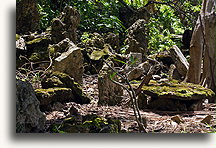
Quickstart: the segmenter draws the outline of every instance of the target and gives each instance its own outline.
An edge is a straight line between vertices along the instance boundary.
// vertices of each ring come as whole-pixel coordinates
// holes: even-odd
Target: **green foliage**
[[[181,42],[176,42],[172,40],[173,35],[176,34],[183,34],[184,29],[182,23],[181,23],[179,18],[174,14],[174,10],[170,7],[166,5],[161,5],[158,12],[158,15],[150,18],[150,20],[147,26],[148,26],[149,32],[149,39],[148,48],[149,48],[151,53],[153,53],[169,49],[172,45],[176,44],[176,45],[180,46]]]
[[[85,43],[89,40],[91,39],[90,34],[87,32],[83,32],[83,33],[80,39],[81,39],[82,42]]]
[[[101,118],[97,118],[95,119],[90,121],[86,121],[82,124],[85,126],[90,127],[91,130],[91,128],[96,129],[101,129],[104,125],[108,125],[108,124],[105,119]]]
[[[40,25],[41,29],[45,29],[51,24],[51,20],[57,16],[63,9],[65,5],[70,5],[79,10],[81,16],[81,20],[80,25],[78,29],[84,32],[106,32],[123,33],[126,29],[119,18],[119,8],[122,6],[118,0],[73,0],[75,1],[67,0],[64,1],[60,0],[38,0],[37,3],[41,16]],[[178,5],[174,5],[170,0],[156,0],[154,1],[166,3],[164,4],[150,4],[149,6],[153,7],[154,11],[151,12],[151,16],[148,24],[149,36],[148,50],[149,49],[151,54],[152,53],[169,49],[171,46],[175,44],[180,47],[181,45],[180,39],[177,41],[172,39],[174,35],[182,34],[185,28],[192,29],[197,16],[201,8],[202,0],[193,1],[187,0],[179,0]],[[150,0],[124,0],[127,4],[135,8],[140,8],[147,4]],[[81,40],[85,42],[89,39],[89,33],[83,33]],[[121,53],[125,53],[126,46],[121,48]],[[170,7],[170,5],[174,7]]]
[[[89,0],[90,1],[84,0],[74,0],[76,1],[71,1],[70,4],[71,5],[77,9],[78,9],[81,15],[81,19],[80,28],[82,30],[87,30],[91,32],[107,32],[112,31],[116,33],[121,32],[123,32],[125,28],[124,27],[118,17],[119,12],[118,11],[120,6],[118,2],[119,1],[111,0],[100,0],[102,1],[96,0],[97,1]]]
[[[39,0],[37,1],[37,5],[40,15],[40,27],[43,31],[44,30],[48,27],[50,26],[51,22],[51,20],[57,16],[58,15],[59,15],[61,9],[57,9],[54,3],[52,3],[52,0]],[[57,2],[59,1],[61,0],[57,0]]]
[[[38,8],[41,16],[40,25],[41,29],[46,29],[51,24],[51,20],[57,16],[58,16],[61,11],[63,10],[64,6],[69,5],[73,6],[75,8],[80,11],[81,17],[80,30],[84,31],[88,30],[90,32],[107,32],[112,31],[116,33],[121,32],[123,32],[125,29],[118,17],[119,13],[118,11],[120,6],[118,2],[119,1],[113,0],[75,0],[74,1],[68,0],[64,1],[60,0],[53,1],[55,0],[38,0],[37,3]]]
[[[145,5],[149,0],[124,0],[127,4],[133,7],[138,8],[139,8]]]

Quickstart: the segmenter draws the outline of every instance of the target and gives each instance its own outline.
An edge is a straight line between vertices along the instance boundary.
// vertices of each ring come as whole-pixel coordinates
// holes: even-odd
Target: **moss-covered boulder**
[[[51,42],[50,37],[48,35],[38,34],[32,34],[34,35],[29,35],[28,39],[26,39],[27,54],[27,58],[28,57],[30,61],[34,62],[46,60],[49,60],[49,52],[48,47]]]
[[[68,75],[67,74],[55,71],[56,72],[49,72],[46,76],[41,82],[42,88],[46,89],[53,88],[62,88],[62,87],[71,89],[71,91],[74,97],[72,100],[77,103],[81,104],[90,103],[90,100],[82,90],[81,85],[76,82],[75,82],[73,78],[72,78]]]
[[[188,83],[180,82],[173,80],[174,81],[170,81],[163,83],[155,83],[155,81],[150,81],[149,85],[147,86],[143,86],[142,88],[143,92],[154,97],[161,98],[168,98],[184,100],[195,100],[206,99],[211,98],[215,96],[215,93],[210,89],[205,88],[197,84]]]
[[[49,88],[47,89],[36,89],[35,92],[37,97],[40,102],[41,109],[46,110],[46,107],[51,104],[55,102],[65,102],[74,101],[75,99],[75,98],[73,94],[71,89],[69,88]]]
[[[118,120],[111,119],[107,119],[100,117],[96,115],[87,115],[85,116],[74,116],[64,119],[63,123],[61,124],[55,124],[50,127],[51,132],[62,133],[119,133],[121,129],[121,122]]]
[[[142,88],[143,93],[147,94],[147,95],[151,96],[151,100],[148,105],[151,108],[159,109],[164,110],[201,110],[202,108],[202,104],[203,100],[215,97],[215,93],[211,90],[203,87],[199,85],[190,83],[179,82],[175,80],[160,83],[151,80],[149,84],[150,85],[144,86]],[[134,85],[137,86],[137,84]]]

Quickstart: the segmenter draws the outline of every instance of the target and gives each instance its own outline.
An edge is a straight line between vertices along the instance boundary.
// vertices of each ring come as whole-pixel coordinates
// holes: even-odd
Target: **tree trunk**
[[[185,80],[188,82],[200,84],[207,88],[209,88],[215,91],[215,38],[215,31],[216,27],[215,22],[215,1],[213,0],[203,0],[202,7],[200,14],[193,32],[192,39],[190,45],[190,63],[188,72]],[[201,66],[203,62],[203,69],[201,72]]]

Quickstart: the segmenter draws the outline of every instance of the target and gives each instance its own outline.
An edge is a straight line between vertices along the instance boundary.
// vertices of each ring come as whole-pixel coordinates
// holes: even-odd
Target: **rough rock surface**
[[[72,7],[70,6],[66,6],[63,11],[59,17],[54,19],[52,24],[51,27],[52,28],[51,33],[52,42],[57,43],[66,38],[68,38],[75,43],[76,43],[77,38],[76,35],[77,28],[80,22],[80,15],[78,11]]]
[[[69,49],[67,48],[71,46],[70,45],[71,42],[69,38],[65,38],[65,39],[61,41],[57,44],[55,44],[49,45],[48,49],[51,55],[55,57],[57,57],[61,55],[61,53],[65,52]]]
[[[110,68],[106,65],[104,65],[100,71],[99,73],[98,80],[99,97],[99,101],[98,104],[103,105],[119,105],[121,103],[123,94],[123,90],[120,86],[113,83],[110,79],[110,75],[113,73]]]
[[[137,66],[136,66],[131,70],[127,73],[128,79],[130,80],[134,80],[139,78],[145,74],[147,74],[149,70],[151,65],[150,66],[149,61],[144,61],[146,62],[142,63]]]
[[[69,88],[49,88],[47,89],[36,89],[35,92],[37,97],[40,102],[40,106],[42,110],[46,110],[49,107],[46,107],[52,103],[59,102],[74,101],[74,97],[75,98],[73,94],[71,89]]]
[[[162,110],[186,111],[189,110],[201,110],[202,108],[202,103],[204,99],[213,98],[215,97],[215,93],[211,90],[203,87],[199,85],[190,83],[179,82],[175,80],[164,82],[159,83],[155,81],[150,81],[149,85],[147,86],[143,86],[142,89],[143,93],[147,94],[147,95],[151,96],[151,100],[147,103],[150,108]]]
[[[19,33],[27,33],[31,31],[32,32],[36,31],[39,27],[39,20],[40,18],[38,8],[37,10],[36,0],[18,0],[20,1],[15,1],[17,2],[16,12],[17,12],[16,19],[16,32]]]
[[[39,107],[40,103],[36,97],[33,89],[30,83],[22,81],[17,79],[16,82],[16,132],[19,133],[26,133],[39,132],[43,130],[44,129],[45,121],[45,115],[40,111]]]
[[[69,48],[66,52],[62,53],[61,56],[57,57],[55,60],[54,67],[54,71],[57,71],[65,73],[71,76],[74,80],[80,84],[82,84],[82,78],[84,70],[83,65],[83,56],[80,48],[79,48],[74,44],[71,41]]]
[[[171,58],[172,58],[174,62],[179,73],[184,77],[185,77],[189,68],[189,64],[187,60],[184,56],[180,49],[176,46],[173,46],[170,50]]]
[[[105,35],[104,39],[105,43],[109,44],[109,46],[110,44],[112,48],[118,53],[119,53],[120,42],[119,39],[119,35],[113,33],[109,33]]]
[[[64,119],[62,124],[53,124],[52,126],[53,128],[52,132],[56,132],[73,133],[119,133],[121,129],[121,122],[118,120],[113,119],[109,118],[108,119],[95,115],[89,114],[85,116],[83,116],[79,115],[70,117],[65,119]],[[57,131],[53,129],[57,129],[53,127],[61,127],[57,130],[59,131]]]
[[[145,70],[148,70],[144,68],[146,67],[142,67],[145,65],[142,62],[142,53],[138,53],[130,52],[129,56],[128,54],[128,58],[129,62],[127,66],[126,64],[125,71],[127,74],[129,80],[134,80],[142,76]]]
[[[142,63],[142,53],[130,52],[130,54],[128,54],[128,61],[129,61],[127,66],[126,64],[125,71],[128,72],[133,69],[133,68],[138,66],[138,65]]]
[[[146,21],[144,19],[140,19],[138,20],[130,27],[129,27],[127,36],[126,40],[126,44],[130,45],[129,46],[127,50],[126,49],[126,53],[134,52],[143,53],[143,55],[145,55],[147,48],[148,43],[147,39],[146,26],[145,28]]]
[[[40,101],[41,101],[41,105],[47,106],[48,105],[51,103],[58,102],[73,101],[81,104],[90,103],[90,99],[83,93],[82,89],[79,84],[75,82],[73,78],[72,78],[68,75],[64,73],[56,72],[50,72],[50,73],[46,75],[46,76],[41,82],[42,88],[44,89],[38,89],[36,90],[36,94]]]

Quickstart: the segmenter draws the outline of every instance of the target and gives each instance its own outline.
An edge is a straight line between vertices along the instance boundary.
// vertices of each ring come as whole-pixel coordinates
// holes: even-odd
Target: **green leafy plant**
[[[180,46],[181,42],[180,41],[178,42],[173,41],[172,38],[174,34],[183,34],[184,29],[182,23],[181,23],[179,18],[174,14],[174,10],[168,6],[166,5],[161,5],[159,8],[158,15],[151,17],[147,26],[149,31],[149,39],[148,48],[149,48],[151,53],[159,52],[164,50],[168,50],[171,46],[175,44]]]
[[[81,15],[80,30],[85,31],[87,30],[91,32],[105,32],[112,31],[116,33],[123,32],[124,32],[125,29],[122,23],[119,19],[119,8],[120,6],[118,1],[116,0],[76,0],[72,1],[68,0],[64,1],[60,0],[52,1],[54,0],[38,0],[37,3],[38,9],[41,15],[40,24],[41,29],[45,29],[50,26],[52,19],[59,15],[59,13],[63,11],[64,6],[69,5],[73,6],[75,8],[79,11]]]

